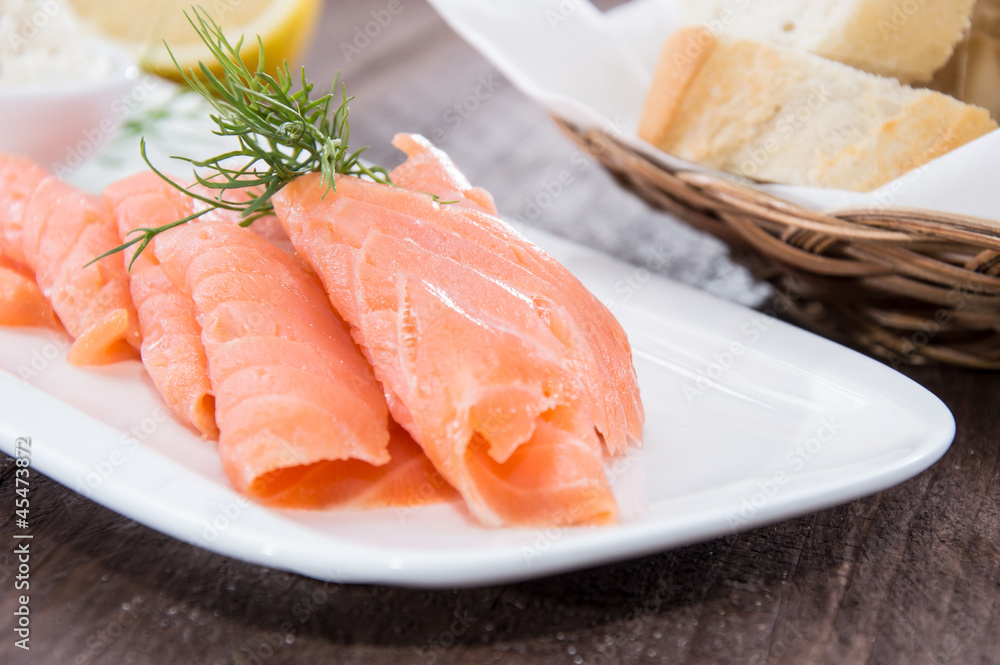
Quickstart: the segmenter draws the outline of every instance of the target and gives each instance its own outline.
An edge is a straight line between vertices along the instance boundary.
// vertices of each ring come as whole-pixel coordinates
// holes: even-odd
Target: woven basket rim
[[[582,129],[554,115],[555,123],[588,153],[602,163],[620,183],[648,203],[724,240],[730,247],[734,259],[749,268],[755,276],[798,296],[799,305],[788,312],[800,323],[824,335],[862,347],[895,364],[945,363],[985,369],[1000,369],[1000,221],[919,208],[882,205],[814,210],[761,189],[753,180],[725,173],[675,168],[629,146],[608,131],[598,128]]]

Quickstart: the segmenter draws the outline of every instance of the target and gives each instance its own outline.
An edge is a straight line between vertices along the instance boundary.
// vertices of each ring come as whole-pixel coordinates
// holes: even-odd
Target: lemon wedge
[[[219,73],[217,64],[184,15],[185,10],[191,15],[192,0],[147,0],[131,3],[113,2],[109,0],[71,0],[71,5],[85,26],[131,51],[145,70],[180,81],[180,75],[165,46],[165,42],[184,71],[192,68],[198,71],[198,62],[205,62],[214,72]],[[272,73],[285,59],[294,64],[302,54],[312,37],[321,8],[321,0],[202,0],[198,5],[220,26],[231,44],[244,35],[241,57],[250,68],[255,67],[258,59],[258,35],[263,43],[267,70]]]

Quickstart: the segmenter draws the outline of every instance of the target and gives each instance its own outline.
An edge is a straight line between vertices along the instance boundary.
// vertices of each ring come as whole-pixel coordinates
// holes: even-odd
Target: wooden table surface
[[[118,515],[39,475],[32,484],[31,652],[14,648],[13,461],[4,456],[0,470],[0,663],[205,663],[523,664],[546,663],[907,663],[1000,663],[1000,374],[948,368],[911,368],[903,371],[945,401],[958,421],[957,439],[941,461],[906,483],[841,507],[660,554],[544,579],[495,587],[436,591],[326,583],[237,561],[179,542]],[[633,200],[566,140],[544,114],[462,41],[420,0],[402,0],[398,14],[348,60],[342,48],[385,2],[329,2],[306,65],[312,79],[327,84],[339,67],[353,95],[353,143],[371,145],[370,158],[389,165],[400,159],[387,142],[395,131],[416,131],[436,138],[474,182],[492,191],[501,211],[645,266],[655,257],[670,257],[658,272],[731,301],[767,307],[768,291],[728,260],[720,244]],[[569,173],[569,182],[557,196],[538,197],[549,188]]]

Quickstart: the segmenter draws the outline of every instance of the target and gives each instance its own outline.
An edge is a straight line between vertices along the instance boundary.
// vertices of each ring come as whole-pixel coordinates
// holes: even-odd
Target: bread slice
[[[936,92],[903,86],[893,79],[871,75],[809,53],[792,51],[741,39],[717,39],[708,29],[697,26],[682,29],[668,39],[660,58],[640,123],[639,136],[668,153],[718,169],[766,181],[860,191],[869,191],[997,127],[986,112]]]
[[[926,82],[946,63],[969,25],[974,0],[681,0],[682,15],[687,23],[708,25],[719,36],[747,38],[787,48],[803,50],[876,74],[895,77],[904,82]]]

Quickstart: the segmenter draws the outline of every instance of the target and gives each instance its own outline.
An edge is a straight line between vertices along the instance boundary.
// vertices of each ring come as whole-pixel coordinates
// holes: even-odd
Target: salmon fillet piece
[[[389,175],[393,185],[417,192],[425,192],[437,197],[441,201],[455,201],[455,207],[473,209],[493,215],[498,214],[493,198],[486,190],[473,186],[445,152],[437,148],[421,135],[401,133],[394,137],[392,144],[408,155],[409,159],[394,169]]]
[[[135,307],[142,339],[140,353],[144,367],[169,408],[185,423],[192,426],[208,438],[218,438],[218,429],[215,422],[215,402],[208,376],[205,353],[192,299],[166,277],[153,251],[157,241],[155,237],[146,249],[137,256],[128,273],[130,294]],[[129,232],[135,229],[158,227],[183,218],[191,213],[191,198],[176,190],[152,172],[145,172],[117,181],[106,188],[103,195],[122,242],[134,238]],[[126,265],[132,262],[136,247],[132,246],[123,253]]]
[[[476,207],[440,206],[428,195],[345,176],[338,178],[336,192],[327,192],[318,175],[308,175],[291,182],[274,197],[276,211],[297,250],[322,279],[333,304],[349,323],[383,384],[393,417],[409,430],[444,477],[460,492],[473,514],[485,525],[601,524],[615,521],[618,509],[604,476],[603,453],[596,424],[599,419],[607,445],[619,447],[641,435],[642,413],[626,337],[608,311],[583,288],[551,283],[554,278],[577,280],[531,244],[507,230],[500,220],[476,226],[477,219],[488,214]],[[597,356],[595,349],[624,345],[609,357]],[[597,417],[599,410],[616,403],[612,415]],[[624,367],[597,367],[625,357]],[[620,398],[611,394],[621,382],[628,388]],[[595,341],[597,335],[611,335],[611,339]],[[420,186],[434,186],[431,178]]]
[[[586,383],[588,407],[610,453],[624,453],[630,441],[641,442],[645,416],[632,359],[631,348],[625,332],[609,310],[564,267],[518,233],[497,216],[469,207],[437,206],[425,199],[418,202],[410,201],[408,212],[423,219],[432,219],[434,228],[457,235],[481,248],[487,253],[475,252],[459,243],[435,242],[435,250],[460,261],[470,262],[479,268],[534,296],[537,308],[555,334],[564,340],[572,357],[570,361],[579,374],[596,378]],[[427,159],[427,153],[420,148],[422,137],[400,134],[392,142],[411,157],[390,174],[394,181],[398,170],[417,158]],[[451,173],[455,166],[449,161],[437,169]],[[425,190],[442,198],[452,193],[433,189]],[[447,157],[439,150],[432,155]],[[373,191],[368,187],[358,194]],[[420,232],[409,227],[407,232]]]
[[[339,508],[369,509],[391,507],[412,507],[457,499],[458,495],[435,469],[420,447],[402,427],[390,420],[388,449],[391,459],[387,464],[375,466],[359,460],[336,461],[332,460],[278,470],[261,479],[261,483],[268,486],[273,492],[271,504],[280,507],[291,508],[335,506]]]
[[[61,325],[50,304],[38,288],[31,269],[25,265],[21,240],[25,208],[31,195],[47,174],[41,167],[27,159],[10,155],[0,155],[0,325],[42,327],[61,329]]]
[[[29,159],[14,155],[0,154],[0,254],[23,267],[26,263],[22,239],[26,208],[34,192],[45,178],[49,176],[46,170]]]
[[[208,374],[216,401],[216,418],[219,428],[219,452],[227,475],[236,489],[268,505],[291,507],[410,505],[451,498],[451,490],[402,431],[390,436],[386,401],[368,363],[353,341],[345,323],[336,315],[318,280],[278,248],[253,233],[230,222],[218,219],[193,221],[158,238],[154,251],[166,276],[192,298],[208,363]],[[428,482],[433,492],[414,491]]]
[[[0,326],[22,326],[61,329],[61,326],[49,302],[42,294],[29,271],[0,254]]]
[[[4,255],[25,268],[25,274],[31,274],[40,290],[74,341],[67,354],[67,360],[76,365],[103,364],[137,357],[140,338],[136,316],[128,291],[128,281],[121,255],[114,255],[87,266],[89,262],[119,244],[117,231],[101,199],[80,192],[28,161],[17,157],[3,156],[0,160],[0,223]]]

